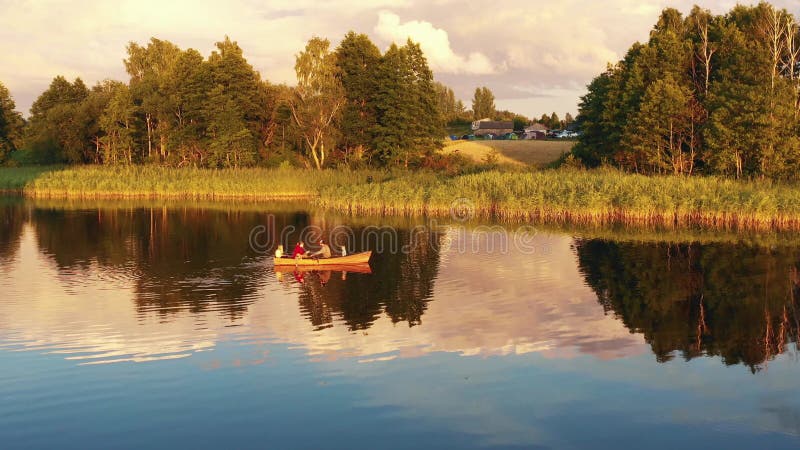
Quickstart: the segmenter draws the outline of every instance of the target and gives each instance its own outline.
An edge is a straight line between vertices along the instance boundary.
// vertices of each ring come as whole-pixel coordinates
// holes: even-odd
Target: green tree
[[[102,161],[106,164],[133,164],[136,152],[136,137],[137,109],[130,88],[122,83],[117,83],[110,86],[111,92],[109,102],[100,119],[99,123],[104,135],[100,138],[102,150]]]
[[[691,137],[692,128],[690,110],[692,95],[688,89],[680,85],[668,74],[664,79],[658,80],[647,88],[641,107],[626,131],[623,141],[625,146],[631,148],[640,162],[637,167],[649,167],[652,172],[662,173],[672,171],[675,175],[690,171],[691,159],[683,150]]]
[[[166,89],[166,85],[181,51],[176,45],[168,41],[152,38],[145,47],[131,41],[127,47],[128,58],[123,61],[130,78],[130,89],[140,117],[143,124],[142,128],[145,132],[144,140],[145,154],[148,159],[154,158],[154,149],[158,144],[158,154],[163,161],[167,156],[167,145],[170,130],[172,107],[169,103],[170,96]]]
[[[798,124],[795,105],[795,93],[791,81],[781,69],[782,56],[787,49],[781,37],[785,24],[794,20],[784,11],[778,11],[768,4],[762,3],[755,7],[736,6],[725,18],[716,73],[712,73],[712,81],[708,94],[707,106],[709,117],[704,136],[708,146],[707,159],[709,166],[715,171],[740,177],[744,175],[757,175],[775,177],[795,176],[800,158],[800,145],[797,134]]]
[[[338,69],[338,73],[346,98],[346,102],[343,108],[340,127],[342,138],[342,143],[345,149],[351,150],[360,147],[370,153],[374,148],[374,137],[372,133],[375,129],[377,122],[375,107],[375,100],[378,88],[377,83],[378,71],[381,58],[380,51],[365,34],[360,34],[350,31],[346,35],[336,50],[336,62]]]
[[[11,153],[17,149],[20,144],[24,125],[24,121],[21,114],[16,109],[16,105],[7,88],[0,82],[0,164],[4,163]]]
[[[313,161],[314,165],[318,170],[323,168],[327,155],[325,149],[326,142],[330,149],[336,145],[336,122],[339,118],[346,100],[345,93],[339,75],[336,54],[329,50],[329,40],[314,37],[307,44],[304,51],[297,54],[295,67],[298,83],[290,105],[293,118],[304,143],[306,151]]]
[[[588,92],[581,99],[579,106],[579,114],[577,118],[577,124],[582,133],[577,143],[573,149],[573,154],[585,164],[591,167],[599,166],[603,161],[609,161],[617,149],[610,144],[608,134],[610,126],[605,120],[609,94],[615,75],[611,67],[607,71],[592,80],[588,87]]]
[[[552,128],[563,128],[563,125],[559,117],[556,112],[552,112],[552,113],[549,118],[549,122]]]
[[[473,117],[476,121],[484,118],[494,118],[496,111],[494,93],[486,87],[480,87],[475,90],[472,102]]]
[[[87,98],[82,101],[79,108],[79,118],[82,122],[78,125],[85,131],[85,137],[89,144],[86,148],[85,153],[85,161],[97,164],[103,161],[103,138],[105,132],[102,126],[102,117],[112,98],[116,91],[122,84],[118,81],[106,80],[92,87]]]
[[[565,127],[569,127],[574,121],[574,119],[572,115],[568,112],[565,115],[564,121]]]
[[[83,101],[89,96],[89,91],[80,78],[71,83],[61,76],[57,76],[51,83],[48,89],[40,95],[31,107],[31,115],[25,138],[25,146],[31,150],[34,155],[33,160],[43,163],[51,163],[64,161],[73,163],[90,162],[93,151],[85,127],[86,123],[81,106]]]
[[[450,123],[458,119],[463,113],[463,104],[460,100],[456,99],[454,91],[450,87],[438,82],[434,82],[434,88],[436,92],[437,107],[445,123]]]
[[[207,161],[207,165],[214,167],[236,167],[252,165],[255,161],[256,145],[253,135],[247,127],[241,106],[236,100],[226,93],[222,86],[218,86],[211,94],[207,104],[208,114],[208,126],[207,131],[210,142]]]
[[[526,128],[525,127],[529,125],[530,121],[527,117],[521,115],[515,114],[512,119],[514,126],[514,130],[517,131],[522,131]]]
[[[240,115],[246,127],[257,142],[257,146],[252,149],[255,154],[242,159],[249,161],[255,161],[258,150],[264,147],[269,128],[270,106],[268,99],[267,87],[261,80],[260,75],[245,59],[242,50],[237,43],[226,36],[224,40],[216,43],[217,50],[213,52],[208,59],[209,68],[214,89],[222,86],[222,92],[231,99],[238,109],[236,113]]]
[[[177,59],[165,86],[170,96],[168,103],[171,108],[170,121],[171,121],[169,138],[167,145],[169,150],[165,155],[167,162],[178,166],[191,165],[205,165],[208,148],[206,133],[208,122],[208,109],[209,94],[215,86],[212,80],[211,68],[200,53],[192,49],[188,49],[180,54]]]
[[[378,113],[377,140],[376,146],[384,163],[401,163],[407,167],[410,161],[438,148],[440,136],[444,133],[444,124],[437,103],[437,97],[432,74],[420,47],[409,39],[404,47],[399,47],[394,44],[388,49],[381,62],[379,88],[376,107]]]

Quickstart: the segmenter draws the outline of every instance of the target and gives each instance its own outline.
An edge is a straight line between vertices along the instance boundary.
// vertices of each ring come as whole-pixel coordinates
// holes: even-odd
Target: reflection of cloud
[[[111,280],[96,276],[104,271],[93,264],[85,272],[66,275],[57,271],[50,260],[39,254],[33,229],[28,224],[21,239],[19,257],[3,274],[2,290],[5,300],[0,309],[0,338],[7,340],[6,348],[60,355],[79,364],[101,364],[126,361],[139,362],[184,358],[196,352],[213,348],[220,335],[213,327],[198,330],[195,325],[196,319],[188,314],[177,317],[166,327],[158,317],[138,317],[133,308],[134,287],[119,276]]]
[[[571,358],[579,354],[590,354],[603,359],[621,357],[644,351],[640,336],[630,335],[620,322],[604,315],[592,292],[581,283],[567,237],[536,236],[533,245],[540,249],[549,244],[555,250],[549,255],[490,255],[460,254],[457,245],[444,257],[429,307],[418,326],[410,327],[404,322],[394,323],[384,312],[367,331],[351,332],[339,317],[331,327],[317,330],[299,313],[297,285],[287,283],[267,284],[257,296],[263,299],[250,305],[241,319],[231,319],[209,307],[207,311],[192,310],[190,305],[171,307],[167,324],[156,306],[136,313],[134,283],[114,269],[90,264],[82,269],[59,271],[37,251],[34,230],[27,225],[21,241],[19,257],[2,273],[8,298],[26,300],[4,303],[0,309],[0,329],[10,344],[29,350],[58,354],[82,364],[181,358],[216,347],[218,340],[245,335],[250,343],[281,341],[302,347],[314,361],[353,357],[364,363],[417,357],[434,352],[456,353],[465,356],[482,356],[539,353],[552,358]],[[226,328],[234,321],[236,328]]]
[[[368,360],[378,356],[415,357],[434,352],[449,352],[469,356],[482,356],[539,353],[552,358],[571,358],[580,354],[590,354],[602,359],[620,358],[647,351],[641,336],[631,334],[620,321],[604,314],[593,292],[583,284],[570,248],[571,238],[564,236],[536,236],[534,244],[538,249],[548,245],[552,248],[550,254],[523,255],[512,251],[508,255],[460,254],[456,242],[449,253],[444,255],[431,301],[418,326],[410,327],[394,323],[384,314],[373,323],[367,333],[358,332],[352,333],[340,322],[331,327],[312,332],[306,323],[297,323],[293,298],[277,302],[262,302],[252,306],[251,319],[257,321],[263,317],[266,322],[258,324],[281,340],[302,344],[314,359],[333,359],[341,357],[355,357]]]

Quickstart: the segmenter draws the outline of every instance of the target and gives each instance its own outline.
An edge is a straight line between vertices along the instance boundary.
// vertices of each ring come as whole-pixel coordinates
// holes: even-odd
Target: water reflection
[[[726,365],[745,364],[755,372],[776,356],[785,352],[792,342],[797,342],[798,325],[797,300],[800,293],[798,270],[799,254],[796,248],[776,247],[772,248],[731,244],[702,245],[698,244],[673,245],[654,243],[625,243],[590,239],[575,241],[579,268],[606,311],[613,312],[632,332],[643,333],[658,361],[668,361],[677,353],[687,360],[704,355],[721,356]]]
[[[274,219],[276,229],[313,225],[327,231],[351,222],[347,218],[310,212],[294,206],[224,210],[184,207],[67,208],[6,199],[0,236],[4,299],[0,306],[1,331],[16,344],[71,353],[70,357],[94,361],[142,360],[189,356],[237,333],[255,341],[299,343],[313,357],[356,357],[364,360],[414,356],[441,351],[467,355],[496,355],[538,353],[550,358],[570,358],[586,353],[602,359],[622,358],[641,353],[646,343],[659,362],[668,362],[678,353],[687,360],[701,356],[720,356],[726,364],[743,364],[756,371],[797,342],[798,252],[793,248],[719,243],[707,244],[636,243],[571,237],[564,234],[539,234],[533,247],[547,250],[535,254],[521,253],[437,251],[445,240],[470,238],[441,227],[421,234],[409,225],[398,228],[397,247],[409,246],[411,252],[384,252],[374,255],[371,273],[320,272],[274,273],[268,257],[250,248],[250,230]],[[286,247],[299,237],[297,230],[281,238]],[[378,242],[356,243],[351,251],[366,250]]]
[[[23,207],[23,201],[17,198],[4,196],[0,195],[0,236],[0,270],[8,260],[12,259],[16,255],[19,245],[19,240],[26,217],[25,211]]]
[[[314,225],[326,230],[358,220],[317,213],[293,206],[206,207],[119,205],[92,207],[10,201],[0,208],[0,393],[0,434],[8,448],[113,446],[123,448],[174,446],[251,448],[267,442],[280,448],[315,448],[333,443],[342,447],[458,447],[565,448],[600,447],[797,448],[796,348],[797,251],[792,246],[638,243],[573,237],[565,232],[537,233],[530,243],[535,252],[459,252],[471,235],[445,227],[412,239],[413,222],[400,225],[399,243],[426,242],[407,254],[375,254],[371,273],[317,272],[275,273],[269,257],[253,251],[248,243],[250,229],[274,216],[277,227]]]

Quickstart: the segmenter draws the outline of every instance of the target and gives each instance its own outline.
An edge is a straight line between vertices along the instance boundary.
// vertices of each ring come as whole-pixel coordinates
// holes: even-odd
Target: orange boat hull
[[[333,270],[326,267],[328,266],[337,266],[368,265],[372,251],[367,251],[351,255],[336,257],[316,259],[308,258],[273,258],[275,267],[304,268],[325,268],[325,270]]]

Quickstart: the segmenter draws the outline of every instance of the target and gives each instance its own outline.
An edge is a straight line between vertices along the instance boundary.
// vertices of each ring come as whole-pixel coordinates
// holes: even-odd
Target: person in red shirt
[[[291,256],[293,258],[302,258],[306,255],[306,251],[304,247],[304,243],[301,241],[296,244]]]

